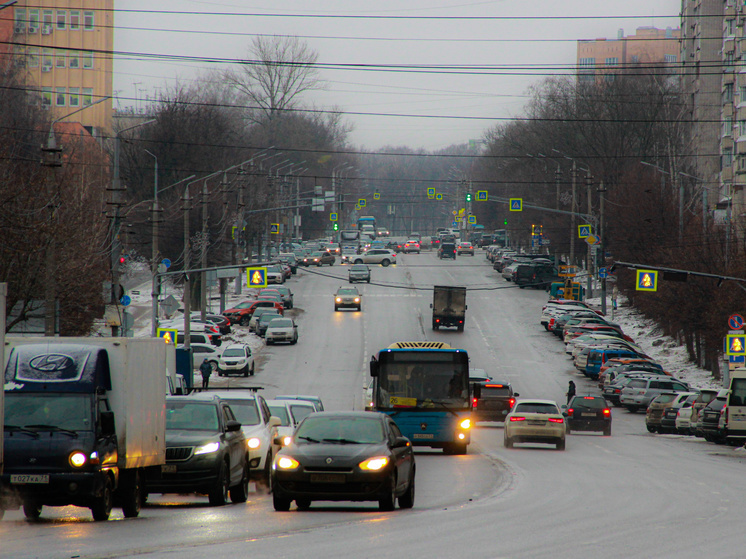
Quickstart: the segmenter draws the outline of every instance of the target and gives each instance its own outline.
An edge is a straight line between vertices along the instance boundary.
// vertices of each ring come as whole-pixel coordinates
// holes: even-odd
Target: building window
[[[28,54],[27,63],[29,67],[38,67],[39,63],[39,51],[38,47],[29,47]]]
[[[42,67],[46,67],[51,69],[53,64],[53,52],[51,48],[42,48]]]
[[[631,58],[631,63],[636,64],[640,62],[639,56],[637,55],[632,55]]]
[[[85,11],[84,14],[84,30],[93,30],[94,28],[94,12],[92,11]]]
[[[619,64],[619,60],[618,57],[610,57],[605,59],[605,65],[608,66],[615,66]]]
[[[93,93],[93,88],[83,88],[82,90],[82,94],[83,106],[88,106],[92,104],[93,100],[92,101]]]
[[[27,22],[26,17],[26,10],[22,9],[16,8],[14,12],[14,25],[16,29],[25,28]]]
[[[727,168],[731,167],[733,162],[733,152],[732,148],[724,148],[722,152],[721,161],[721,170]]]
[[[47,26],[51,27],[53,22],[53,11],[51,10],[43,10],[42,14],[43,14],[42,22],[43,26]]]
[[[746,85],[741,85],[739,89],[740,102],[742,103],[746,103]]]
[[[727,83],[729,84],[725,84],[723,94],[723,103],[732,103],[733,99],[734,87],[732,83]]]
[[[59,107],[66,106],[66,89],[63,87],[57,87],[55,93],[55,105]]]
[[[50,108],[52,104],[52,97],[53,95],[51,87],[42,87],[41,102],[42,108]]]
[[[68,55],[69,61],[69,68],[73,69],[77,69],[80,67],[79,58],[79,52],[77,51],[69,51]]]
[[[80,12],[77,10],[70,10],[70,30],[78,30],[80,27]]]
[[[39,9],[29,9],[29,16],[28,20],[29,28],[29,33],[34,33],[38,30],[39,24]]]
[[[56,53],[55,60],[55,67],[58,68],[65,68],[66,66],[66,55],[65,51],[58,49]]]
[[[16,45],[13,50],[14,55],[13,57],[14,65],[17,67],[22,67],[26,65],[26,52],[24,47]]]
[[[579,76],[578,78],[580,82],[591,82],[595,81],[595,58],[580,58],[579,62],[579,66],[578,70]]]
[[[731,136],[733,131],[733,119],[731,118],[726,118],[723,120],[722,127],[722,136]]]
[[[91,51],[83,51],[82,55],[83,63],[83,68],[88,69],[92,69],[93,67],[93,52]]]
[[[69,88],[69,107],[79,107],[80,103],[79,88]]]
[[[734,71],[735,56],[735,52],[731,51],[724,54],[723,58],[724,64],[724,69],[727,71]]]
[[[664,57],[664,62],[667,63],[676,63],[678,58],[677,55],[673,54],[665,54]]]

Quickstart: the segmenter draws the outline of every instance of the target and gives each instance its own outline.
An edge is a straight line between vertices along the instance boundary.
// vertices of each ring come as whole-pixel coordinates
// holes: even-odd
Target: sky
[[[374,151],[387,146],[434,151],[482,138],[486,130],[522,113],[531,87],[547,76],[567,73],[575,63],[578,39],[616,38],[619,28],[628,36],[643,26],[679,28],[680,0],[377,0],[326,0],[319,2],[292,0],[261,2],[248,0],[116,0],[115,52],[124,53],[115,57],[114,73],[115,107],[147,110],[148,100],[178,83],[185,85],[207,71],[229,69],[231,60],[246,58],[252,39],[258,35],[289,35],[301,37],[319,56],[318,63],[336,65],[395,65],[409,68],[365,69],[324,68],[319,72],[325,88],[305,95],[304,102],[309,108],[342,110],[353,129],[348,139],[353,146]],[[142,54],[196,57],[195,61],[153,59]],[[479,67],[453,70],[455,65]],[[450,67],[433,72],[432,66]]]

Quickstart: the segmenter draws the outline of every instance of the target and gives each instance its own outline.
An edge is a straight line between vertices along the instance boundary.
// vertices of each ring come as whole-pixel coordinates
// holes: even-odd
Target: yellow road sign
[[[251,268],[246,268],[247,276],[247,287],[267,287],[267,269],[262,267],[255,267]]]

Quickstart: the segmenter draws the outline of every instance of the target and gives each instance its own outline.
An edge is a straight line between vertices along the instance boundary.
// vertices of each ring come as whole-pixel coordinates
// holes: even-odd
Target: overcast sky
[[[325,69],[320,73],[327,89],[306,96],[307,105],[325,109],[335,107],[349,113],[345,119],[355,127],[349,139],[356,146],[374,150],[390,145],[433,150],[482,138],[484,131],[500,121],[496,119],[522,115],[527,89],[548,74],[566,73],[575,62],[577,39],[615,38],[620,27],[627,36],[640,26],[679,27],[680,0],[326,0],[319,2],[288,0],[269,2],[230,0],[116,0],[115,50],[120,52],[198,57],[224,61],[244,57],[254,35],[299,35],[318,53],[321,64],[405,65],[419,67],[437,65],[482,65],[501,69],[480,69],[468,74]],[[146,108],[145,98],[156,96],[160,89],[193,79],[200,71],[227,67],[219,62],[151,61],[138,56],[119,56],[115,62],[114,88],[122,98],[114,106]],[[155,10],[173,13],[142,13]]]

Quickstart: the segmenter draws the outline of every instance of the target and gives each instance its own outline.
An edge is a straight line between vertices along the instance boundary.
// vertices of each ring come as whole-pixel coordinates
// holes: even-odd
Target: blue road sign
[[[247,283],[247,287],[267,287],[267,269],[262,267],[252,267],[246,269]]]
[[[468,215],[468,220],[469,224],[476,224],[476,216],[470,215],[469,217]]]
[[[488,199],[488,191],[477,191],[476,194],[476,201],[487,201]]]
[[[746,356],[742,355],[729,355],[729,362],[732,363],[746,363]]]
[[[274,223],[270,224],[270,233],[273,234],[279,234],[279,223]]]
[[[131,300],[130,296],[125,295],[121,297],[120,301],[123,306],[128,306],[131,304]]]
[[[330,221],[335,222],[338,220],[338,213],[334,212],[333,212],[331,213],[330,214]]]
[[[443,197],[442,193],[437,193],[435,196],[436,200],[442,200],[443,198]]]
[[[579,225],[578,228],[578,234],[579,238],[586,238],[590,236],[591,236],[591,226],[589,225]]]
[[[161,262],[167,269],[171,267],[172,263],[170,259],[166,258],[164,258]]]
[[[510,211],[522,211],[522,199],[520,198],[509,199],[509,207]]]
[[[741,330],[744,326],[744,317],[739,314],[734,314],[729,317],[728,325],[731,330]]]
[[[436,193],[434,187],[430,187],[428,188],[427,189],[427,193],[428,197],[434,197]]]
[[[599,267],[598,274],[599,278],[604,279],[608,277],[608,271],[606,267],[601,267],[600,269]]]
[[[746,356],[746,335],[740,334],[730,334],[726,336],[726,354],[730,356]]]

